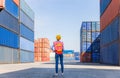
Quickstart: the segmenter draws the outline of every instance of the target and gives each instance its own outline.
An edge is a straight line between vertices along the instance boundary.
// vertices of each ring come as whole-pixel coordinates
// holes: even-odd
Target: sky
[[[80,52],[80,29],[82,21],[99,21],[100,17],[99,4],[99,0],[25,0],[26,2],[31,8],[34,11],[35,15],[35,39],[40,38],[48,38],[50,40],[50,44],[52,47],[53,41],[56,41],[56,35],[59,34],[62,36],[61,42],[62,40],[64,43],[64,48],[67,50],[74,50],[76,52]]]

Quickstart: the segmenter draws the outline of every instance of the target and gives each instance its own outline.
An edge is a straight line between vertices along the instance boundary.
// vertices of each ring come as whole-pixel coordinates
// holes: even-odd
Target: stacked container
[[[74,50],[64,50],[63,53],[64,57],[64,61],[70,61],[74,60]]]
[[[19,16],[20,20],[19,18],[20,24],[20,62],[33,62],[34,60],[34,13],[31,9],[26,3],[24,0],[20,0],[20,9],[19,14],[20,12],[20,18]],[[17,1],[14,0],[17,5],[18,3],[18,1],[16,0]]]
[[[34,58],[35,56],[35,61],[38,62],[42,61],[42,62],[46,61],[50,61],[50,52],[51,52],[49,40],[46,38],[41,38],[37,40],[35,40],[35,45],[34,43],[35,47],[35,54]]]
[[[0,63],[12,63],[29,62],[33,62],[34,58],[34,41],[33,43],[34,39],[34,32],[33,32],[26,27],[27,25],[23,23],[24,26],[21,26],[22,22],[21,21],[25,19],[26,19],[27,22],[26,16],[22,19],[20,11],[23,9],[21,7],[23,3],[20,2],[25,0],[0,0],[0,5],[2,4],[6,4],[4,5],[6,6],[2,5],[4,9],[2,11],[1,9],[0,16]],[[28,12],[25,14],[31,13],[31,12],[32,11]],[[32,27],[34,27],[34,24],[32,24]],[[33,33],[31,33],[27,31],[31,31]],[[5,1],[5,3],[1,3],[3,2]],[[17,4],[21,4],[20,6]],[[28,18],[30,17],[26,15]],[[31,36],[32,34],[32,38]],[[34,17],[34,14],[33,15]]]
[[[80,60],[80,53],[78,52],[74,52],[75,61],[76,60]]]
[[[101,48],[100,53],[101,57],[100,59],[101,63],[111,64],[116,65],[120,65],[120,48],[119,50],[120,46],[120,38],[119,40],[120,36],[120,15],[119,17],[120,11],[120,1],[118,0],[101,0],[100,3],[100,11],[101,15],[100,20],[101,26],[100,31],[101,29],[101,44],[100,42]]]
[[[80,30],[81,34],[81,37],[80,35],[81,41],[80,45],[81,45],[80,61],[83,62],[91,62],[95,59],[91,56],[93,56],[95,52],[93,48],[94,45],[91,45],[97,43],[95,42],[96,38],[100,35],[100,26],[99,22],[95,21],[85,21],[87,22],[82,22],[81,31]],[[100,52],[99,50],[98,53]],[[100,47],[99,45],[98,47]]]

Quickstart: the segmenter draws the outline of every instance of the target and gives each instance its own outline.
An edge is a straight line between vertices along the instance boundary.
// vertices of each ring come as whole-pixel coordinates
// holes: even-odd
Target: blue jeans
[[[56,73],[58,73],[58,66],[59,60],[60,58],[61,70],[62,74],[64,72],[64,68],[63,59],[63,54],[55,54],[55,61],[56,65],[55,63]]]

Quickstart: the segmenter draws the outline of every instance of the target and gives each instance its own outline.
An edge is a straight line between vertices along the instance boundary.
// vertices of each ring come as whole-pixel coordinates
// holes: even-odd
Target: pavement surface
[[[59,76],[57,77],[53,77],[53,76],[55,72],[54,66],[54,62],[48,62],[42,63],[38,62],[36,63],[31,63],[15,64],[0,64],[0,78],[120,78],[120,67],[118,66],[114,66],[106,65],[95,63],[87,63],[71,62],[66,62],[64,66],[65,67],[64,76],[62,77],[59,70]],[[60,66],[59,67],[60,69]]]

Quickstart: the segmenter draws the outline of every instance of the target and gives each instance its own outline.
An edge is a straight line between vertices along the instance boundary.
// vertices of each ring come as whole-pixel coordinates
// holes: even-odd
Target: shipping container
[[[91,53],[89,52],[90,53],[85,52],[81,52],[80,57],[80,62],[91,62]]]
[[[34,43],[36,44],[36,47],[41,48],[50,48],[50,44],[42,43],[43,42]]]
[[[19,36],[13,32],[8,30],[7,29],[2,27],[1,25],[0,28],[0,45],[6,46],[14,48],[19,48]],[[3,35],[4,35],[4,36],[3,37]]]
[[[34,62],[34,52],[24,51],[25,50],[20,50],[20,61],[21,63],[30,62]]]
[[[0,63],[18,63],[19,61],[19,54],[18,49],[8,48],[9,47],[0,46]]]
[[[111,64],[115,65],[119,65],[119,41],[115,41],[117,42],[112,43],[109,45],[105,47],[102,47],[101,50],[100,54],[101,53],[100,55],[102,57],[100,59],[101,63]]]
[[[5,0],[0,0],[0,11],[2,11],[5,7]]]
[[[80,53],[78,52],[74,52],[75,61],[76,60],[80,60]]]
[[[5,10],[6,10],[15,17],[18,18],[19,9],[17,5],[12,1],[14,0],[5,0]]]
[[[73,54],[74,52],[74,50],[64,50],[63,53],[66,54]]]
[[[86,42],[82,42],[81,49],[83,50],[80,52],[86,52],[87,48],[87,43]]]
[[[99,32],[100,32],[100,22],[97,22],[96,31]]]
[[[119,5],[119,0],[111,0],[111,2],[107,9],[106,9],[104,13],[100,18],[101,29],[100,27],[101,30],[99,31],[103,31],[112,21],[112,20],[116,19],[114,18],[119,14],[119,10],[120,8],[119,7],[120,3]],[[107,0],[102,0],[105,1]],[[102,7],[102,6],[101,5],[101,7]]]
[[[100,0],[100,14],[102,15],[112,0]]]
[[[95,32],[96,30],[96,22],[92,22],[92,32]]]
[[[32,31],[23,24],[21,22],[20,27],[20,32],[21,36],[27,39],[29,39],[29,40],[34,42],[34,32]]]
[[[34,58],[35,56],[35,61],[37,62],[41,62],[39,61],[43,62],[50,61],[51,57],[50,59],[50,54],[52,50],[51,51],[50,44],[48,38],[40,38],[34,41],[36,42],[34,43],[35,47],[34,45],[35,50],[35,54]]]
[[[22,10],[23,12],[24,10],[25,15],[26,13],[28,17],[32,20],[34,20],[34,13],[32,9],[28,6],[24,0],[20,0],[20,7]]]
[[[87,49],[86,52],[91,52],[91,47],[92,47],[90,42],[86,42],[88,43],[85,45],[87,45]]]
[[[91,22],[86,22],[87,26],[86,24],[87,30],[87,31],[91,31],[92,27],[91,29]]]
[[[36,41],[39,42],[40,42],[48,44],[50,43],[48,39],[49,38],[40,38]]]
[[[20,11],[20,22],[22,23],[33,31],[34,31],[34,21],[32,21],[21,9]]]
[[[87,27],[85,26],[87,26],[86,23],[87,22],[83,22],[82,24],[81,31],[83,30],[87,30]]]
[[[0,12],[0,25],[5,27],[6,28],[11,30],[17,33],[19,33],[19,28],[18,19],[17,19],[10,15],[7,11],[4,10]],[[7,20],[7,21],[6,22],[6,20]]]
[[[101,46],[106,45],[104,44],[109,44],[109,43],[119,39],[119,32],[118,34],[119,30],[119,16],[115,18],[106,28],[107,29],[104,29],[101,33]]]
[[[94,44],[97,38],[100,34],[100,25],[99,21],[86,21],[88,22],[83,22],[81,28],[81,37],[80,35],[81,39],[81,44],[80,42],[81,47],[81,51],[79,52],[83,52],[83,55],[79,55],[81,56],[81,61],[86,62],[93,62],[91,61],[92,59],[91,53],[96,51],[95,50],[95,49],[92,48],[96,45]],[[97,46],[97,48],[96,52],[97,50],[100,54],[100,50]],[[82,29],[84,24],[85,27],[86,25],[86,30],[84,29]],[[91,58],[87,59],[85,59],[89,56]],[[99,44],[99,48],[100,46],[100,42],[98,42]]]
[[[30,51],[34,52],[34,42],[32,42],[22,37],[20,37],[20,49]]]
[[[19,8],[20,1],[21,0],[13,0],[13,1]]]

